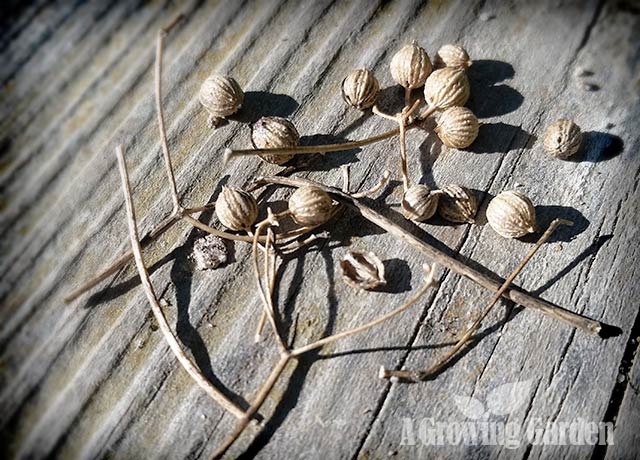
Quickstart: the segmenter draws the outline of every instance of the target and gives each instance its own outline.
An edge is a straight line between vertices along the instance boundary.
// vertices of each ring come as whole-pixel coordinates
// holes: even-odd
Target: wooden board
[[[387,67],[395,50],[415,38],[432,54],[444,43],[462,42],[472,55],[470,107],[483,122],[478,140],[466,152],[444,149],[434,135],[413,130],[408,139],[411,179],[434,186],[457,182],[477,190],[482,212],[490,198],[504,189],[522,190],[534,200],[542,228],[557,216],[575,221],[574,228],[560,230],[520,275],[518,284],[545,299],[623,330],[605,341],[505,302],[488,319],[476,344],[436,380],[410,385],[378,380],[378,367],[415,368],[431,363],[489,300],[491,293],[439,267],[440,286],[407,312],[376,329],[329,346],[289,367],[263,410],[264,425],[251,427],[230,450],[229,457],[290,458],[521,458],[637,458],[638,376],[638,256],[640,73],[640,9],[631,2],[504,2],[500,1],[294,2],[105,2],[97,1],[8,4],[2,17],[0,81],[0,423],[4,458],[209,458],[235,424],[234,418],[217,407],[178,365],[157,328],[132,266],[72,304],[63,303],[64,294],[128,248],[125,214],[113,149],[125,143],[140,226],[145,231],[170,212],[170,198],[162,165],[153,102],[154,41],[157,30],[181,11],[187,15],[165,41],[164,107],[179,190],[186,206],[214,200],[222,184],[245,185],[255,177],[280,171],[251,157],[223,165],[223,148],[249,146],[249,123],[264,115],[287,116],[296,124],[305,144],[363,138],[394,126],[388,121],[347,109],[340,96],[340,82],[351,68],[371,67],[385,89],[383,106],[393,111],[402,102],[402,91],[394,86]],[[269,334],[259,345],[252,342],[259,309],[248,246],[235,243],[230,264],[211,272],[194,271],[186,260],[199,233],[180,223],[144,253],[156,290],[167,303],[166,316],[202,371],[236,401],[246,405],[277,359]],[[299,345],[362,323],[401,304],[421,285],[422,256],[351,212],[330,226],[326,238],[282,263],[277,291],[278,304],[290,340]],[[614,446],[532,445],[430,446],[408,440],[409,429],[428,419],[447,423],[471,421],[455,401],[458,396],[475,398],[491,421],[542,424],[577,420],[614,423]],[[389,188],[369,204],[420,237],[434,242],[483,270],[505,278],[536,239],[504,240],[486,225],[409,224],[397,212],[402,190],[396,172]],[[341,184],[340,165],[351,164],[352,190],[363,190],[375,184],[385,169],[397,170],[397,141],[389,140],[360,150],[311,158],[299,175],[331,184]],[[233,74],[248,94],[242,112],[226,125],[211,131],[196,96],[200,84],[212,71]],[[356,293],[341,281],[336,265],[348,249],[373,250],[385,261],[390,286],[383,292]],[[574,160],[562,162],[544,155],[540,138],[547,125],[563,115],[573,118],[586,132],[582,153]],[[489,415],[491,397],[514,383],[520,399],[501,415]],[[278,190],[266,197],[277,208],[291,191]],[[210,213],[201,220],[216,222]]]

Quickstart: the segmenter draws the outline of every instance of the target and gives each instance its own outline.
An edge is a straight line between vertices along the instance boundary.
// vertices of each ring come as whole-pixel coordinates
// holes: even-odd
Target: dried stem
[[[173,207],[175,212],[181,209],[181,206],[178,194],[167,141],[162,102],[162,68],[163,46],[164,38],[168,33],[181,19],[183,15],[179,15],[169,26],[160,30],[157,36],[155,71],[155,96],[157,116],[157,121],[160,134],[166,172],[170,184]]]
[[[435,287],[437,283],[433,278],[433,269],[425,265],[424,267],[426,276],[424,284],[413,296],[402,305],[396,309],[376,319],[355,328],[323,338],[304,346],[292,350],[291,352],[294,357],[323,346],[327,344],[367,330],[403,312],[409,308],[431,287]]]
[[[395,377],[403,380],[416,382],[428,379],[441,371],[454,356],[465,346],[480,327],[482,322],[494,307],[502,295],[509,287],[514,280],[543,244],[547,241],[554,231],[560,225],[573,225],[573,222],[561,219],[555,219],[534,246],[508,277],[479,316],[449,352],[448,352],[432,366],[425,370],[414,371],[410,370],[406,371],[395,371],[382,368],[381,372],[381,376],[385,378]]]
[[[406,145],[406,125],[408,118],[418,109],[420,102],[418,99],[410,108],[408,105],[410,98],[410,90],[408,89],[408,98],[406,102],[406,105],[401,112],[393,116],[381,112],[377,106],[374,106],[372,110],[375,114],[398,123],[399,129],[400,155],[400,168],[403,180],[403,186],[405,193],[410,186],[410,181],[408,173]]]
[[[72,301],[104,280],[122,268],[133,259],[133,251],[129,250],[121,255],[107,267],[102,270],[96,275],[79,286],[70,292],[64,297],[64,301],[68,303]],[[173,214],[165,219],[141,240],[141,247],[145,247],[155,240],[171,228],[181,219],[177,215]]]
[[[225,149],[223,162],[226,164],[231,158],[239,156],[256,155],[268,154],[269,155],[296,155],[314,153],[325,153],[349,150],[378,142],[392,137],[400,133],[400,129],[397,128],[378,135],[357,141],[335,144],[330,144],[311,146],[302,146],[283,148],[243,149]],[[418,127],[418,123],[434,113],[438,108],[432,107],[422,113],[412,121],[406,125],[406,130]],[[420,101],[415,101],[418,105]]]
[[[288,178],[272,176],[255,180],[259,184],[275,184],[293,187],[312,185],[317,187],[334,196],[339,201],[359,211],[363,217],[420,251],[433,261],[461,275],[494,292],[499,291],[502,283],[470,267],[464,263],[423,241],[382,215],[351,196],[335,188],[311,180],[299,178]],[[597,335],[602,329],[602,323],[596,321],[534,297],[525,292],[514,287],[506,290],[502,296],[525,307],[533,309],[572,326]]]
[[[243,417],[238,420],[237,424],[232,433],[230,433],[223,443],[213,455],[212,459],[218,459],[222,457],[244,431],[250,422],[252,417],[257,413],[268,396],[289,362],[292,358],[290,354],[286,353],[281,355],[279,360],[274,367],[271,373],[259,390],[253,402]]]
[[[277,219],[289,213],[282,213],[278,215],[273,215],[269,208],[267,219],[264,220],[257,224],[256,231],[254,236],[252,252],[254,267],[254,272],[263,306],[263,310],[269,321],[276,337],[278,347],[281,353],[288,353],[288,348],[279,330],[275,316],[275,309],[273,305],[271,296],[268,295],[262,283],[262,277],[260,273],[258,254],[258,239],[263,229],[268,226],[273,225],[277,225]]]
[[[143,287],[153,313],[161,331],[170,348],[182,366],[196,383],[215,401],[222,407],[238,418],[247,417],[241,408],[231,401],[212,384],[207,379],[191,361],[181,347],[176,337],[173,333],[164,315],[152,285],[143,259],[131,193],[127,168],[122,147],[118,146],[116,151],[125,199],[130,238],[134,258]]]

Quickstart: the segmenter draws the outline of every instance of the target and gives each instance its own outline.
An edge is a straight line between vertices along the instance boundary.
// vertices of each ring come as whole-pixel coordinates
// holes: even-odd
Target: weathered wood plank
[[[4,454],[17,457],[207,458],[235,423],[213,404],[177,365],[157,331],[131,267],[116,275],[100,296],[65,307],[62,295],[126,247],[126,228],[113,147],[119,141],[127,145],[137,211],[144,229],[168,212],[170,203],[162,170],[152,100],[153,41],[157,30],[181,10],[188,16],[168,37],[164,80],[167,121],[179,188],[189,205],[215,198],[221,182],[239,185],[278,169],[248,157],[225,166],[218,160],[224,146],[248,146],[247,122],[267,113],[290,117],[304,136],[325,133],[359,139],[389,126],[388,122],[348,111],[340,99],[340,82],[348,70],[365,65],[374,69],[384,88],[392,84],[387,64],[396,48],[416,37],[432,54],[441,43],[464,42],[476,62],[469,72],[474,92],[469,105],[486,124],[470,152],[445,151],[433,137],[412,131],[409,141],[413,179],[437,185],[455,181],[474,188],[485,198],[510,187],[524,190],[537,202],[542,225],[559,216],[574,219],[578,225],[546,246],[521,276],[523,286],[558,304],[623,328],[621,336],[603,341],[570,330],[532,312],[493,316],[485,338],[439,379],[418,385],[387,384],[375,378],[379,364],[417,366],[431,360],[469,321],[488,293],[450,273],[442,273],[442,286],[413,309],[376,330],[331,346],[291,367],[262,413],[270,418],[260,433],[254,426],[231,451],[232,458],[244,452],[265,457],[381,458],[396,450],[401,457],[466,456],[573,457],[592,453],[592,447],[540,446],[465,448],[401,447],[403,419],[464,420],[451,395],[475,396],[482,401],[501,383],[532,382],[527,406],[508,417],[517,423],[585,418],[597,422],[612,416],[611,397],[623,354],[628,354],[638,318],[634,260],[637,254],[638,150],[638,16],[623,5],[580,2],[537,6],[499,2],[325,2],[196,3],[174,4],[121,2],[106,9],[103,2],[43,6],[33,21],[21,25],[1,53],[17,74],[2,88],[0,133],[4,150],[1,169],[0,320],[0,419]],[[361,219],[350,215],[331,226],[331,237],[282,267],[277,299],[296,345],[359,324],[403,302],[420,283],[422,258]],[[154,267],[152,281],[169,306],[166,313],[204,372],[243,402],[250,397],[276,360],[272,348],[251,342],[259,308],[246,245],[235,244],[233,263],[211,273],[193,272],[185,260],[198,233],[179,225],[144,254]],[[503,277],[527,250],[532,241],[505,241],[485,226],[407,225],[407,229],[427,239],[434,238]],[[306,175],[330,184],[341,182],[338,165],[350,162],[354,189],[372,186],[385,168],[396,168],[396,144],[391,140],[353,153],[314,158]],[[244,112],[226,126],[211,132],[196,97],[199,84],[212,71],[231,72],[248,92]],[[337,278],[336,265],[347,246],[374,250],[388,262],[391,292],[355,294]],[[537,139],[546,124],[562,115],[571,115],[590,135],[580,161],[558,162],[545,156]],[[615,431],[628,440],[637,414],[637,393],[627,388]],[[401,191],[397,183],[372,204],[395,220]],[[574,72],[580,67],[592,70],[600,91],[586,92]],[[608,138],[603,132],[618,134],[625,147],[621,155],[606,159]],[[622,457],[636,447],[628,441],[612,451],[600,450],[595,454]],[[403,100],[400,90],[385,91],[389,105]],[[277,205],[289,192],[279,190],[268,198]],[[43,23],[52,28],[49,35],[37,32]]]

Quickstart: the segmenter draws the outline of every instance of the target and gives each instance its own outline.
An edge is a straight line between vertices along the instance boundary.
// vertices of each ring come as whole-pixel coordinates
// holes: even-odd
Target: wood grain
[[[637,458],[638,384],[638,251],[640,75],[640,15],[632,3],[592,1],[533,2],[473,1],[318,2],[63,1],[22,5],[4,16],[0,40],[0,439],[4,458],[208,458],[233,426],[235,418],[215,406],[175,361],[154,322],[133,266],[114,275],[95,293],[66,306],[63,295],[128,247],[125,214],[113,147],[125,143],[140,230],[147,230],[172,210],[162,164],[153,104],[154,39],[158,29],[182,11],[187,16],[166,39],[164,90],[165,115],[178,189],[187,207],[214,199],[223,184],[239,185],[280,170],[248,156],[225,165],[220,160],[225,147],[249,147],[249,123],[266,114],[290,117],[308,144],[362,138],[394,127],[390,122],[348,109],[340,97],[340,83],[350,69],[371,67],[383,86],[383,107],[391,111],[402,103],[404,93],[392,85],[387,66],[394,51],[415,38],[433,55],[441,44],[460,41],[472,55],[470,107],[483,122],[478,140],[466,151],[445,150],[434,136],[414,129],[407,134],[411,179],[434,186],[454,182],[475,189],[484,209],[489,198],[505,189],[523,190],[536,204],[541,228],[557,217],[576,221],[574,228],[560,230],[515,281],[546,300],[622,329],[620,335],[604,340],[575,331],[534,312],[505,304],[489,317],[476,345],[436,380],[410,386],[377,379],[378,368],[420,367],[431,362],[472,320],[491,294],[459,276],[439,269],[441,287],[405,313],[374,330],[328,346],[290,366],[263,410],[265,425],[248,430],[230,452],[229,457],[290,458],[480,458]],[[155,290],[168,304],[164,314],[200,369],[231,398],[245,407],[278,358],[273,347],[252,342],[260,310],[247,245],[235,243],[230,264],[211,272],[193,271],[186,260],[198,232],[180,223],[145,252]],[[361,324],[403,303],[421,283],[422,256],[349,212],[330,226],[329,238],[285,261],[278,273],[277,301],[291,341],[297,345]],[[511,450],[501,446],[401,446],[404,420],[465,421],[453,397],[473,397],[483,402],[500,384],[529,382],[526,404],[507,416],[514,423],[583,420],[615,422],[615,446],[523,445]],[[368,204],[420,237],[495,275],[506,277],[536,239],[506,240],[484,225],[409,224],[399,214],[401,187],[398,174],[389,189]],[[351,164],[352,191],[372,187],[386,168],[397,170],[397,143],[391,140],[355,151],[309,158],[301,175],[333,185],[341,182],[340,164]],[[210,72],[230,72],[247,92],[244,110],[226,125],[211,131],[196,96],[199,85]],[[339,279],[336,263],[347,250],[374,250],[386,263],[390,292],[356,293]],[[540,139],[545,126],[563,116],[572,117],[588,134],[578,159],[564,162],[545,156]],[[265,196],[277,208],[291,191],[277,190]]]

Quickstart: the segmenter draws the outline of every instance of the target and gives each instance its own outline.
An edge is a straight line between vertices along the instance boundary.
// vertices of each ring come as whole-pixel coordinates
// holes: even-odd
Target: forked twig
[[[332,195],[335,199],[360,212],[363,217],[401,240],[417,249],[433,261],[461,275],[494,292],[499,291],[502,283],[476,270],[415,236],[357,199],[337,189],[308,179],[271,176],[256,179],[255,183],[264,185],[273,184],[295,187],[310,185],[317,187]],[[525,292],[516,288],[511,287],[504,292],[502,296],[521,305],[538,311],[562,322],[590,333],[598,335],[604,325],[598,321],[588,318],[532,296]]]
[[[434,279],[434,269],[425,264],[423,267],[425,274],[425,281],[422,287],[408,300],[402,305],[396,309],[369,322],[357,327],[329,336],[323,338],[303,346],[294,349],[290,352],[294,357],[323,346],[327,344],[367,330],[403,312],[409,308],[431,287],[436,288],[438,284]]]
[[[398,123],[400,148],[400,168],[403,181],[403,187],[405,192],[407,191],[410,185],[408,170],[406,148],[406,124],[408,119],[418,108],[420,104],[419,99],[410,107],[407,105],[403,108],[401,112],[393,116],[383,113],[375,104],[372,111],[377,115],[395,122]]]
[[[428,289],[436,284],[433,278],[433,269],[425,266],[426,277],[424,285],[414,295],[398,308],[376,319],[355,328],[320,339],[309,344],[292,350],[281,349],[280,358],[267,379],[258,391],[257,395],[247,412],[245,417],[240,418],[237,422],[236,426],[213,455],[213,459],[218,459],[222,457],[248,426],[251,417],[259,410],[288,363],[303,354],[321,347],[327,344],[367,330],[403,312],[413,305]],[[259,273],[255,278],[260,279]],[[259,224],[258,228],[263,227]],[[267,308],[267,302],[264,307]]]
[[[129,232],[134,259],[146,295],[155,318],[164,337],[172,351],[182,366],[196,383],[215,401],[222,407],[238,418],[245,417],[244,411],[231,401],[212,384],[206,378],[185,353],[171,329],[161,308],[145,266],[139,239],[136,218],[130,188],[129,179],[122,146],[117,146],[116,151],[125,199]]]
[[[418,371],[410,370],[398,371],[381,368],[380,378],[391,378],[395,377],[402,380],[416,382],[425,380],[435,375],[442,370],[453,357],[468,343],[470,339],[478,330],[482,322],[494,307],[502,295],[509,287],[514,280],[543,244],[547,241],[554,231],[560,225],[565,225],[572,226],[573,222],[561,219],[556,219],[550,224],[548,228],[533,247],[504,282],[486,307],[470,327],[449,352],[448,352],[433,365],[427,369]]]

